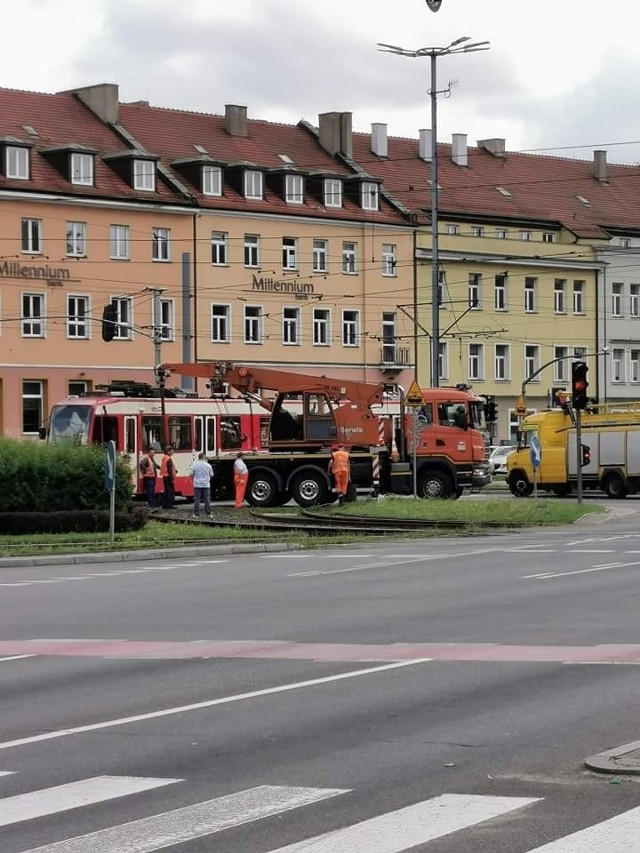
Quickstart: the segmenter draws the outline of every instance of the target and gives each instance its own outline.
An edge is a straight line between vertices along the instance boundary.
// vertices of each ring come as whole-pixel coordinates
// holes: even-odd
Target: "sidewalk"
[[[588,769],[596,772],[608,774],[640,776],[640,741],[635,741],[610,750],[599,753],[584,760],[584,766]]]

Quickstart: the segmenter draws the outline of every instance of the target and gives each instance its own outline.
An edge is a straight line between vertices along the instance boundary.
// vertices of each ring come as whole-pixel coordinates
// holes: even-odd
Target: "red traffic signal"
[[[572,405],[574,409],[585,409],[588,403],[587,389],[589,384],[587,379],[588,371],[588,365],[582,361],[572,362]]]
[[[584,467],[590,464],[591,460],[590,447],[587,445],[581,443],[581,467]]]

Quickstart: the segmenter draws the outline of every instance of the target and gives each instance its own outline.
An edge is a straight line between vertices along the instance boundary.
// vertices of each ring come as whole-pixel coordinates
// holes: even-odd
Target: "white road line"
[[[430,657],[407,661],[403,661],[351,671],[329,676],[281,685],[260,690],[223,697],[182,706],[177,706],[151,712],[66,729],[56,730],[37,735],[17,739],[0,743],[0,750],[8,749],[40,742],[104,729],[139,722],[161,718],[187,712],[273,695],[358,677],[417,665],[431,661]]]
[[[456,558],[504,551],[506,549],[500,548],[488,548],[462,552],[431,554],[424,554],[417,556],[401,556],[398,558],[387,558],[386,562],[371,563],[342,569],[328,570],[321,570],[293,573],[286,576],[288,577],[309,577],[321,575],[329,575],[390,567],[397,565],[410,564],[418,562],[428,562],[440,559],[454,559]]]
[[[16,655],[0,658],[0,662],[5,662],[24,659],[36,657],[38,656],[35,654],[24,654],[22,655]]]
[[[107,829],[30,850],[24,853],[147,853],[184,843],[234,827],[304,806],[348,792],[343,789],[328,789],[262,786],[160,814]]]
[[[603,571],[612,569],[629,567],[633,566],[640,565],[640,561],[637,562],[627,563],[620,562],[606,565],[571,571],[554,573],[543,573],[536,575],[522,577],[521,579],[535,579],[539,580],[552,579],[556,578]]]
[[[566,549],[564,553],[573,554],[599,554],[616,553],[616,549]]]
[[[529,853],[587,853],[587,851],[606,851],[606,853],[633,853],[639,849],[640,827],[640,807],[628,811],[614,818],[602,822],[529,851]]]
[[[16,771],[0,771],[0,777],[11,775],[15,775]]]
[[[189,567],[194,567],[207,566],[212,564],[229,562],[226,560],[208,560],[197,562],[165,566],[156,566],[133,569],[123,569],[72,576],[60,576],[48,578],[9,582],[0,583],[0,587],[7,587],[5,588],[52,584],[72,581],[89,580],[100,578],[107,578],[173,570]]]
[[[0,826],[4,826],[125,796],[184,781],[180,779],[101,776],[14,796],[0,800]]]
[[[534,803],[538,799],[446,794],[354,825],[272,851],[272,853],[348,853],[359,851],[370,853],[400,853],[416,846]]]

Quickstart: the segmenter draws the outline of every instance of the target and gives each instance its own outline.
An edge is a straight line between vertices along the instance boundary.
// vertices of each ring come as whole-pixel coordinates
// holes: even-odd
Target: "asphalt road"
[[[0,848],[3,853],[151,853],[157,849],[177,853],[399,853],[407,850],[431,853],[619,853],[640,850],[640,788],[637,781],[596,776],[582,769],[583,757],[638,738],[640,531],[632,518],[559,530],[329,548],[316,552],[94,564],[0,570]]]

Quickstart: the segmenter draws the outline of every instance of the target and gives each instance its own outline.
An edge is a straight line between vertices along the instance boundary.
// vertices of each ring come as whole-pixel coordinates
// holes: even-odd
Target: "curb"
[[[584,766],[588,769],[600,773],[620,775],[627,775],[640,776],[640,740],[638,740],[597,754],[584,759]]]
[[[89,561],[95,563],[129,562],[133,561],[170,559],[176,557],[203,557],[217,555],[236,555],[304,550],[299,543],[257,543],[255,544],[238,544],[186,547],[125,551],[65,554],[7,558],[0,558],[0,568],[11,568],[84,564]]]

